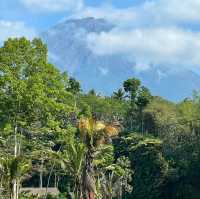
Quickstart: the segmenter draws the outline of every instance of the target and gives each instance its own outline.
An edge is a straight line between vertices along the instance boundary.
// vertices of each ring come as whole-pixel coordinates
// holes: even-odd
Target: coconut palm
[[[118,91],[113,92],[113,98],[121,101],[124,100],[125,96],[125,91],[124,93],[123,89],[119,88],[121,89],[116,90]]]

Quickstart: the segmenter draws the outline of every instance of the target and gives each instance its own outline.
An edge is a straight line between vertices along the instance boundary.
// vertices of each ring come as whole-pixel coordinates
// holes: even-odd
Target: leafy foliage
[[[94,90],[84,93],[79,82],[72,77],[68,77],[66,72],[62,73],[53,65],[48,62],[47,49],[46,45],[42,43],[40,39],[34,39],[30,41],[24,38],[7,40],[0,49],[0,188],[2,197],[13,199],[37,197],[36,195],[20,193],[21,187],[43,187],[46,191],[41,198],[75,198],[79,199],[88,198],[109,199],[113,198],[160,199],[198,199],[200,195],[200,110],[200,95],[195,91],[193,98],[188,98],[177,104],[167,101],[159,97],[152,96],[149,90],[137,79],[133,77],[125,81],[120,89],[114,92],[112,96],[102,96]],[[48,187],[57,187],[60,192],[60,196],[47,195]]]

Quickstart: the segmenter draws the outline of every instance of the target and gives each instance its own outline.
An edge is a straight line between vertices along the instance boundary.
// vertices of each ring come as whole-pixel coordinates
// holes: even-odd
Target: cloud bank
[[[199,62],[200,64],[200,33],[196,33],[176,28],[142,28],[140,29],[136,29],[125,31],[117,29],[112,31],[108,33],[92,34],[88,35],[88,46],[95,54],[100,55],[122,55],[126,57],[132,62],[136,61],[138,70],[141,65],[141,70],[148,69],[147,65],[162,65],[174,67],[176,66],[183,67],[200,67]]]
[[[103,6],[100,8],[88,8],[83,10],[82,13],[78,13],[77,16],[82,17],[92,16],[105,18],[116,24],[116,28],[110,32],[102,32],[98,34],[89,34],[87,37],[88,46],[96,55],[118,55],[126,57],[128,60],[134,62],[136,70],[146,70],[153,66],[161,67],[162,66],[168,67],[175,70],[179,69],[200,70],[200,33],[199,29],[200,25],[200,0],[153,0],[151,1],[144,1],[141,5],[130,7],[126,9],[117,9],[111,6]]]
[[[27,26],[22,22],[20,21],[12,21],[0,20],[0,43],[1,43],[7,39],[7,38],[12,37],[10,38],[17,37],[22,37],[24,36],[30,39],[31,39],[36,35],[36,31],[34,29]]]
[[[78,12],[74,13],[69,17],[72,18],[84,18],[88,17],[101,18],[105,19],[108,21],[118,25],[119,26],[126,26],[130,25],[130,23],[136,22],[138,16],[137,15],[135,8],[133,7],[121,9],[114,7],[113,6],[109,4],[106,4],[99,7],[91,7],[87,6],[83,7],[83,9]]]
[[[117,8],[110,4],[103,4],[97,7],[90,7],[82,0],[19,0],[29,9],[38,12],[51,13],[66,12],[71,13],[69,18],[80,18],[87,17],[104,18],[116,25],[115,29],[109,32],[102,32],[98,34],[89,34],[86,38],[88,46],[95,54],[102,55],[118,55],[126,57],[128,61],[132,61],[135,65],[135,69],[140,70],[147,70],[153,65],[162,66],[179,69],[186,68],[193,70],[200,70],[200,55],[199,51],[200,45],[200,0],[143,0],[139,5],[130,6],[127,8]],[[16,22],[12,22],[12,30],[5,21],[0,23],[1,33],[0,39],[2,40],[8,36],[31,35],[34,31],[27,27],[22,23]]]

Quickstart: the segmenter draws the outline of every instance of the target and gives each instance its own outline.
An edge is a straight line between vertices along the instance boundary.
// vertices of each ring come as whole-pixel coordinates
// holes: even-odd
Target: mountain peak
[[[65,20],[53,27],[53,29],[57,29],[69,27],[73,29],[83,29],[87,31],[88,32],[94,32],[98,33],[102,31],[110,31],[114,26],[114,25],[108,22],[104,19],[102,18],[86,17],[86,18],[68,19]]]
[[[62,70],[66,70],[77,79],[80,80],[84,90],[88,90],[94,88],[96,91],[106,95],[110,95],[115,90],[121,87],[124,80],[134,76],[141,79],[144,85],[150,89],[154,95],[159,95],[173,101],[177,101],[182,99],[191,95],[193,90],[200,88],[200,77],[195,73],[191,73],[191,71],[184,70],[176,71],[171,71],[167,68],[162,66],[157,68],[152,66],[150,70],[144,71],[139,74],[133,70],[134,63],[129,61],[122,56],[124,55],[108,56],[110,55],[99,56],[93,53],[88,47],[87,38],[88,34],[92,33],[109,32],[115,27],[104,19],[89,17],[90,18],[74,19],[68,19],[58,24],[42,34],[43,41],[48,45],[50,61],[58,66]],[[183,82],[187,82],[187,84],[183,84]]]

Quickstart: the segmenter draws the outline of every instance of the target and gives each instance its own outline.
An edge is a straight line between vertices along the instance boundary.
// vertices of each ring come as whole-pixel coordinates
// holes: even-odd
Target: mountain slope
[[[47,31],[41,34],[42,39],[47,43],[49,50],[49,57],[52,62],[57,65],[60,69],[69,71],[69,73],[81,81],[84,90],[92,89],[93,88],[99,92],[106,95],[110,94],[121,86],[123,81],[130,77],[134,76],[140,78],[145,85],[150,88],[154,95],[159,95],[173,101],[177,101],[191,95],[193,90],[198,90],[200,87],[200,76],[191,71],[184,71],[174,72],[165,70],[161,67],[157,67],[138,73],[134,71],[134,63],[131,63],[121,56],[97,56],[87,46],[86,38],[89,33],[93,33],[108,32],[114,28],[114,26],[103,19],[85,18],[81,19],[67,20],[51,28]]]

